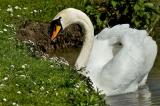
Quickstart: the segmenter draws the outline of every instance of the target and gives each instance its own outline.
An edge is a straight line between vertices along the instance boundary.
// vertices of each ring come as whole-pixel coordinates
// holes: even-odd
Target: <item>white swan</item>
[[[145,30],[138,30],[130,28],[128,24],[117,25],[112,28],[106,28],[99,33],[99,34],[94,37],[94,29],[92,24],[90,20],[86,14],[79,10],[73,8],[69,8],[63,10],[56,15],[51,24],[51,32],[50,36],[52,41],[56,37],[59,31],[65,28],[71,24],[76,23],[80,25],[85,31],[84,42],[80,53],[75,64],[76,69],[80,69],[85,67],[86,72],[86,76],[90,77],[94,87],[97,88],[107,95],[107,96],[120,94],[134,91],[138,89],[138,87],[142,86],[145,84],[148,74],[152,67],[154,63],[157,52],[157,45],[147,33]]]

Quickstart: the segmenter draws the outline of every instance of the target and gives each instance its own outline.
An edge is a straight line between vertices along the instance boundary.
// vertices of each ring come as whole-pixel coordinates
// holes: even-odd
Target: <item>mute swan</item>
[[[136,91],[139,87],[144,85],[146,81],[148,74],[152,67],[154,63],[157,52],[157,46],[154,40],[149,36],[145,30],[140,30],[129,28],[128,24],[117,25],[111,28],[107,28],[103,29],[100,33],[94,36],[94,29],[92,23],[87,15],[81,11],[73,8],[67,8],[58,13],[55,17],[51,23],[50,29],[51,31],[50,36],[51,40],[54,40],[59,32],[68,26],[74,23],[78,24],[83,28],[85,33],[83,45],[80,53],[76,61],[75,65],[76,69],[80,69],[85,67],[85,72],[87,73],[82,73],[90,78],[93,83],[94,88],[102,91],[106,96],[115,95]],[[117,45],[121,42],[121,46]]]

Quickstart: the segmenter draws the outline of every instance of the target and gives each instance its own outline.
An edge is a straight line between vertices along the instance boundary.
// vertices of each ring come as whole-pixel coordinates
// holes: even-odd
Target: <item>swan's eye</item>
[[[52,21],[50,25],[49,32],[50,39],[53,41],[57,36],[60,31],[62,30],[62,26],[61,23],[60,18],[57,19]]]

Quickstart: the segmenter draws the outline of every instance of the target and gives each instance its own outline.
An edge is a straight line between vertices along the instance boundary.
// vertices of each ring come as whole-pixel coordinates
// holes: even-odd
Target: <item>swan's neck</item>
[[[80,53],[76,61],[75,65],[76,69],[78,69],[85,68],[88,62],[89,57],[92,49],[94,37],[94,29],[92,28],[93,26],[88,25],[88,24],[83,21],[83,22],[79,20],[80,21],[78,21],[81,26],[85,29],[84,38],[84,40],[82,48]]]
[[[79,10],[71,8],[67,8],[69,9],[66,9],[60,12],[55,18],[61,17],[61,22],[63,29],[72,24],[79,24],[82,28],[83,30],[84,28],[84,40],[82,48],[80,53],[76,61],[75,66],[77,70],[78,68],[78,70],[82,68],[86,67],[92,48],[94,36],[94,30],[93,25],[89,18],[86,14]]]

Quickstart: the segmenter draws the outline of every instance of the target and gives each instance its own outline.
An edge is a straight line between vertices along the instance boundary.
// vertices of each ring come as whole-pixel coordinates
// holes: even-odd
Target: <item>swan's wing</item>
[[[85,68],[89,71],[88,75],[91,79],[92,80],[94,85],[97,86],[99,86],[99,78],[97,78],[101,72],[103,67],[104,67],[104,65],[108,63],[113,57],[113,45],[110,44],[110,42],[114,42],[113,40],[120,34],[118,33],[117,33],[111,28],[105,28],[103,31],[96,36],[95,37],[92,50],[91,53],[88,63],[87,68]],[[113,28],[119,31],[121,31],[121,34],[122,35],[123,35],[122,33],[125,33],[123,32],[126,28],[129,29],[129,25],[118,25]],[[102,37],[106,37],[104,36],[108,36],[108,38],[102,39]],[[116,37],[112,36],[112,38],[110,38],[113,33]],[[124,26],[122,27],[118,28],[120,27],[118,26]]]
[[[138,30],[130,28],[129,29],[129,25],[123,24],[125,25],[118,25],[112,28],[106,28],[95,37],[94,42],[93,48],[91,54],[87,67],[88,70],[90,70],[90,74],[88,74],[93,82],[94,86],[104,91],[105,94],[110,95],[124,93],[131,92],[137,90],[138,86],[144,84],[147,78],[147,76],[150,70],[153,65],[156,55],[157,51],[157,47],[155,42],[148,35],[146,31],[144,30]],[[114,55],[113,53],[113,49],[115,48],[113,44],[117,42],[119,42],[122,44],[122,48]]]
[[[98,67],[101,67],[109,61],[113,56],[113,51],[112,53],[113,45],[111,45],[111,42],[115,42],[117,41],[117,37],[119,38],[120,36],[125,34],[125,32],[130,30],[129,25],[130,24],[123,24],[121,25],[117,25],[111,28],[107,28],[103,29],[100,33],[95,36],[93,46],[90,57],[89,64],[93,64],[91,65],[87,65],[90,66],[97,65]],[[95,61],[96,59],[96,63]],[[95,62],[96,64],[94,64]],[[98,66],[97,63],[98,64],[99,64]]]
[[[144,78],[148,73],[153,65],[155,59],[156,53],[157,52],[155,42],[154,44],[153,40],[145,40],[149,38],[148,37],[146,31],[142,30],[130,29],[130,31],[121,36],[120,42],[121,42],[123,46],[121,50],[108,62],[106,63],[101,71],[99,79],[99,88],[103,89],[105,93],[109,93],[109,92],[113,94],[123,93],[135,91],[138,88],[139,84]],[[151,53],[150,50],[153,50]],[[149,53],[144,53],[147,52]]]
[[[87,72],[86,76],[90,77],[91,81],[92,79],[93,85],[96,89],[97,88],[99,84],[98,79],[99,79],[98,77],[104,65],[108,62],[113,58],[112,47],[109,43],[109,40],[108,39],[104,40],[97,39],[95,36],[93,45],[89,60],[87,65],[86,70],[88,73]]]
[[[153,66],[157,53],[157,45],[155,41],[149,36],[147,36],[144,40],[144,52],[146,57],[144,58],[146,58],[145,61],[144,71],[146,74],[142,80],[140,82],[139,86],[141,86],[145,85],[147,78],[149,72]]]
[[[123,24],[121,25],[117,25],[111,28],[107,28],[103,29],[100,33],[95,36],[92,50],[91,52],[90,61],[89,63],[93,63],[91,64],[96,63],[93,61],[95,60],[97,61],[96,64],[101,64],[103,65],[107,63],[113,56],[112,50],[113,46],[112,47],[111,42],[116,42],[118,37],[119,39],[120,37],[121,36],[125,34],[125,32],[126,32],[130,30],[129,25],[130,24]]]
[[[112,51],[112,47],[109,43],[109,40],[105,39],[107,40],[100,40],[95,37],[94,40],[93,46],[92,49],[88,63],[87,68],[87,70],[93,71],[91,70],[96,70],[100,71],[103,66],[109,61],[112,59],[113,55]]]
[[[98,37],[96,38],[102,40],[109,39],[111,37],[118,37],[124,34],[128,31],[130,30],[129,25],[130,24],[120,24],[122,25],[117,25],[111,28],[107,28],[103,29],[100,33],[96,35]]]

